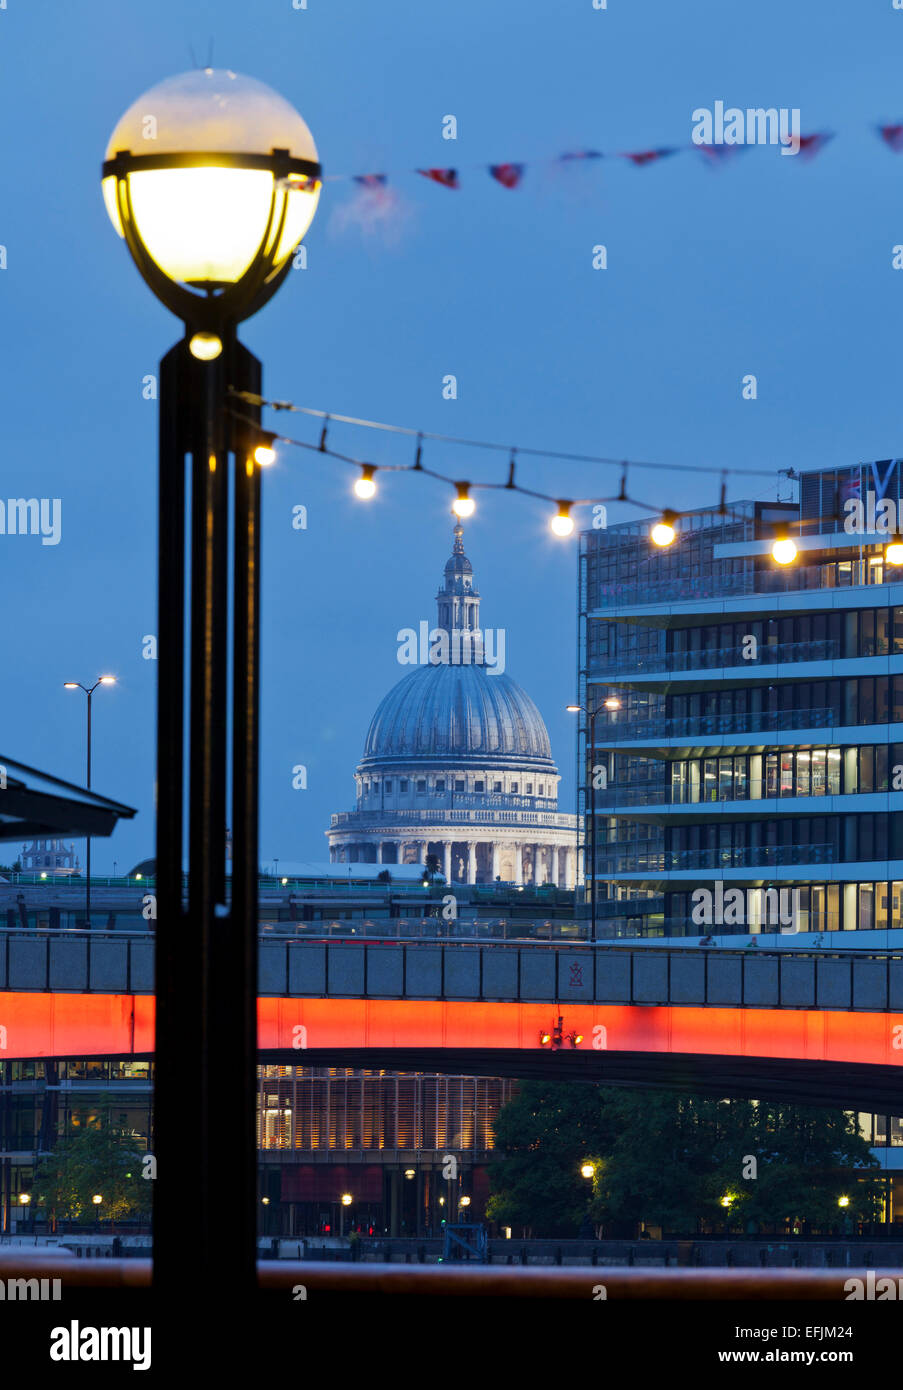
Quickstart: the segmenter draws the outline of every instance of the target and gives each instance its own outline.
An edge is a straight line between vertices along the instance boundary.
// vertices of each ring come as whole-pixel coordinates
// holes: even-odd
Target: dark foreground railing
[[[791,1270],[546,1267],[438,1267],[407,1265],[357,1265],[276,1261],[258,1263],[258,1284],[260,1291],[292,1300],[340,1296],[343,1300],[384,1295],[400,1299],[427,1297],[593,1300],[729,1300],[846,1301],[855,1290],[855,1279],[867,1290],[882,1278],[891,1278],[896,1289],[896,1274],[884,1269]],[[70,1259],[2,1255],[0,1259],[0,1279],[61,1279],[63,1295],[78,1290],[150,1290],[151,1262],[146,1260],[77,1261]]]

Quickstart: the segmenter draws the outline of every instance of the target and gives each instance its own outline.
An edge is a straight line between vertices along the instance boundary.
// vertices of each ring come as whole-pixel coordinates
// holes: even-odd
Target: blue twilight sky
[[[315,407],[470,437],[677,463],[759,468],[830,466],[900,454],[902,276],[892,269],[892,247],[903,240],[903,162],[875,137],[873,122],[903,119],[903,15],[887,0],[613,0],[600,12],[587,0],[383,0],[214,0],[7,0],[0,12],[0,239],[8,258],[0,277],[0,496],[62,498],[62,543],[45,547],[36,538],[2,536],[2,753],[78,780],[83,770],[84,704],[60,685],[112,670],[120,684],[96,696],[95,786],[141,812],[94,852],[98,870],[125,869],[152,851],[154,663],[141,659],[142,637],[155,631],[156,409],[140,388],[180,329],[144,286],[105,217],[98,167],[117,117],[146,88],[207,58],[270,83],[297,106],[313,130],[327,174],[399,169],[391,217],[374,227],[349,214],[349,184],[327,184],[308,242],[309,262],[242,334],[264,363],[266,392]],[[349,497],[350,475],[338,465],[292,449],[265,478],[261,859],[325,858],[329,813],[352,805],[352,775],[375,704],[406,669],[396,663],[396,631],[428,618],[451,540],[448,494],[423,478],[386,478],[369,507]],[[573,726],[562,708],[575,691],[575,546],[550,537],[546,507],[524,498],[484,494],[466,536],[488,625],[507,629],[507,668],[540,705],[563,776],[563,807],[573,806]],[[694,151],[643,169],[615,159],[563,170],[541,162],[578,147],[613,151],[689,143],[693,108],[726,105],[800,107],[803,131],[834,130],[837,138],[812,162],[754,148],[716,172]],[[612,469],[523,461],[520,481],[558,495],[605,495],[617,484]],[[717,497],[717,479],[635,472],[630,486],[661,505],[699,505]],[[425,457],[448,472],[488,479],[504,474],[505,458],[434,445]],[[410,461],[407,442],[334,427],[331,441],[378,462]],[[537,160],[516,192],[466,165]],[[462,189],[454,193],[403,171],[436,164],[462,167]],[[733,482],[730,495],[774,496],[767,478]],[[314,422],[279,415],[280,427],[314,440]],[[308,765],[308,790],[292,791],[291,768]],[[743,374],[758,376],[758,400],[741,399]],[[591,269],[595,244],[608,247],[608,270]],[[292,508],[308,507],[308,530],[292,530]],[[442,140],[442,118],[457,118],[458,141]],[[458,400],[442,399],[442,378],[457,377]]]

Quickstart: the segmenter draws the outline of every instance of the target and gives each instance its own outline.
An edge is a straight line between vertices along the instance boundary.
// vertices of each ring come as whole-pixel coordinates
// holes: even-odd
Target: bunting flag
[[[711,169],[725,165],[742,152],[753,147],[751,143],[734,144],[719,143],[695,144],[619,152],[617,157],[628,161],[638,168],[655,163],[686,150],[695,150],[701,154]],[[473,166],[487,171],[492,179],[507,189],[518,188],[530,165],[524,161]],[[798,152],[806,161],[816,157],[835,136],[832,131],[817,131],[799,137]],[[605,158],[604,152],[588,148],[568,151],[538,163],[572,165],[597,161]],[[873,127],[881,141],[894,153],[903,153],[903,121],[896,123],[877,124]],[[459,168],[416,168],[417,174],[450,189],[460,190]],[[353,181],[364,189],[377,190],[385,188],[390,177],[388,173],[367,173],[355,175],[333,175],[329,181]],[[782,141],[782,153],[790,154],[789,137],[787,142]]]
[[[432,168],[430,169],[418,169],[416,172],[429,179],[449,188],[459,189],[458,172],[455,168]]]
[[[622,153],[622,157],[631,161],[635,166],[640,167],[677,153],[679,152],[676,147],[661,148],[632,153],[626,152]]]
[[[886,124],[877,127],[880,136],[893,152],[900,152],[903,148],[903,124]]]
[[[697,146],[695,144],[692,148],[704,156],[708,167],[716,168],[729,162],[735,156],[741,152],[750,149],[750,145],[704,144]]]
[[[833,138],[832,132],[819,132],[799,137],[799,152],[804,158],[811,159]]]
[[[512,189],[518,186],[522,178],[525,166],[517,163],[503,163],[505,164],[488,165],[490,176],[506,188]]]

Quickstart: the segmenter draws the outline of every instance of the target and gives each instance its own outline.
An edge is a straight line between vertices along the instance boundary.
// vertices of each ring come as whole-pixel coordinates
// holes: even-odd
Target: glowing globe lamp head
[[[884,557],[885,561],[888,565],[895,566],[903,564],[903,537],[896,535],[888,544],[885,550]]]
[[[778,565],[787,565],[792,564],[797,555],[797,548],[795,543],[789,535],[781,535],[774,541],[771,551],[772,557]]]
[[[261,307],[255,300],[278,275],[309,227],[317,207],[322,178],[316,147],[307,125],[288,101],[263,83],[226,70],[207,68],[170,77],[145,93],[122,116],[109,140],[103,170],[103,190],[108,212],[117,232],[124,237],[145,279],[171,309],[187,319],[183,305],[202,298],[186,287],[224,298],[236,320]]]

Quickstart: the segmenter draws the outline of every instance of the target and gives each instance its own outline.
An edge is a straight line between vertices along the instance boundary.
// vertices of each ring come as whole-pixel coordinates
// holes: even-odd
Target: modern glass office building
[[[886,562],[901,496],[901,460],[802,474],[797,502],[746,502],[682,515],[674,544],[659,549],[649,538],[654,519],[588,531],[581,536],[579,592],[580,765],[587,770],[580,795],[588,901],[595,874],[597,937],[753,938],[767,932],[818,946],[842,932],[858,946],[897,944],[903,901],[903,566]],[[771,555],[776,537],[792,538],[797,556],[782,566]]]

